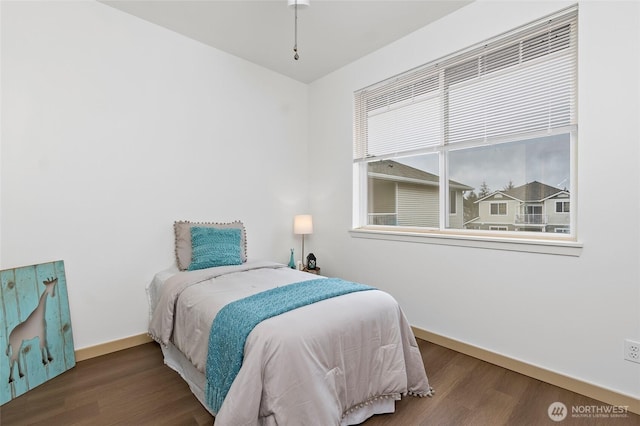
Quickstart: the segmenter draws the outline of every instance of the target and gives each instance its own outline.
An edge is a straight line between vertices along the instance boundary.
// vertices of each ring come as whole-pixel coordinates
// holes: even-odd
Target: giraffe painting
[[[10,356],[9,377],[9,383],[13,382],[13,375],[14,365],[17,361],[19,374],[20,378],[24,377],[19,356],[20,350],[24,341],[37,337],[39,340],[39,345],[42,357],[42,362],[44,366],[53,360],[50,353],[47,343],[46,330],[47,325],[45,316],[47,296],[55,297],[55,289],[58,279],[53,277],[42,282],[46,288],[40,297],[38,305],[26,320],[16,326],[11,332],[9,336],[9,342],[5,355]]]
[[[75,356],[72,335],[64,266],[62,261],[47,263],[0,271],[0,359],[0,405],[1,405],[71,368],[75,365]]]

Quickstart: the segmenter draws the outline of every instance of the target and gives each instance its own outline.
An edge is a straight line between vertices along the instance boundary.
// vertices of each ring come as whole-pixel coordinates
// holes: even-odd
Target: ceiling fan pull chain
[[[298,61],[299,57],[297,50],[297,19],[298,21],[297,13],[298,7],[297,0],[295,1],[294,10],[295,8],[294,30],[294,49],[293,47],[294,55],[294,59]]]

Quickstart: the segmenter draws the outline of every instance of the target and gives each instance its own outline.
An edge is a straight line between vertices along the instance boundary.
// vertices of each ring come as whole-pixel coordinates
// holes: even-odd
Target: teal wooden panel
[[[60,321],[58,331],[62,344],[63,362],[63,372],[75,366],[75,349],[71,324],[71,316],[68,301],[68,290],[66,280],[66,275],[63,261],[54,262],[54,269],[59,279],[58,287],[59,295],[59,319]]]
[[[18,396],[75,366],[75,356],[72,335],[65,270],[63,261],[39,264],[0,272],[1,287],[0,302],[3,325],[0,329],[0,347],[6,348],[0,356],[3,360],[0,372],[0,405]]]
[[[17,308],[14,302],[15,298],[13,294],[15,291],[15,275],[13,270],[0,271],[0,318],[2,321],[2,325],[0,328],[0,353],[4,354],[7,348],[9,331],[15,325],[19,322],[17,315]],[[8,382],[9,378],[9,374],[8,363],[5,368],[5,361],[3,360],[0,370],[0,406],[11,399],[11,389]]]
[[[39,296],[35,272],[35,268],[31,266],[15,269],[16,290],[18,314],[20,322],[24,321],[36,306],[37,308]]]
[[[24,341],[20,347],[12,347],[12,351],[19,351],[18,359],[13,368],[13,374],[15,389],[16,392],[14,397],[19,395],[40,384],[44,381],[41,376],[43,374],[36,363],[38,351],[38,341],[32,338]],[[34,265],[15,269],[17,302],[19,315],[21,323],[27,320],[29,316],[38,306],[40,297],[37,279]],[[18,366],[18,362],[21,363],[24,376],[20,379]]]
[[[66,281],[63,262],[59,261],[54,263],[38,265],[36,272],[40,282],[54,276],[58,278],[58,283],[52,296],[46,311],[47,329],[46,328],[48,346],[53,359],[46,369],[50,379],[75,366],[75,356],[70,318],[70,313],[67,301],[68,299]],[[57,309],[51,309],[52,305]],[[52,354],[56,354],[55,358]]]
[[[53,262],[45,264],[36,265],[36,273],[38,282],[43,282],[53,277],[58,277],[58,283],[54,289],[47,302],[47,309],[45,310],[46,328],[46,341],[49,349],[49,353],[45,355],[48,361],[42,370],[45,376],[40,376],[43,383],[49,379],[54,377],[65,371],[61,354],[63,354],[63,343],[60,337],[59,329],[60,293],[59,289],[61,279],[55,273]]]

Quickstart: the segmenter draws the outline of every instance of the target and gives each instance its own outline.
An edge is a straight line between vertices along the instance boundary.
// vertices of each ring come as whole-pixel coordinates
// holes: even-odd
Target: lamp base
[[[304,253],[304,234],[300,234],[302,235],[302,242],[301,259],[301,264],[303,269],[306,268],[306,265],[304,261],[305,260]]]

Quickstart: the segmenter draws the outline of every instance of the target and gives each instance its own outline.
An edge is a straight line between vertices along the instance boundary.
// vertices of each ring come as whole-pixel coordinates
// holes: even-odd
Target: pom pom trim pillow
[[[176,262],[178,269],[182,271],[187,270],[192,261],[192,251],[191,228],[195,226],[200,227],[223,229],[240,229],[241,235],[241,242],[240,242],[242,262],[246,262],[247,258],[246,251],[246,231],[241,221],[235,221],[226,223],[204,222],[178,221],[174,221],[175,247]]]
[[[220,229],[208,227],[194,227],[190,229],[191,233],[192,247],[192,260],[188,268],[190,271],[219,266],[234,265],[238,265],[242,263],[241,254],[241,229],[233,228]]]

